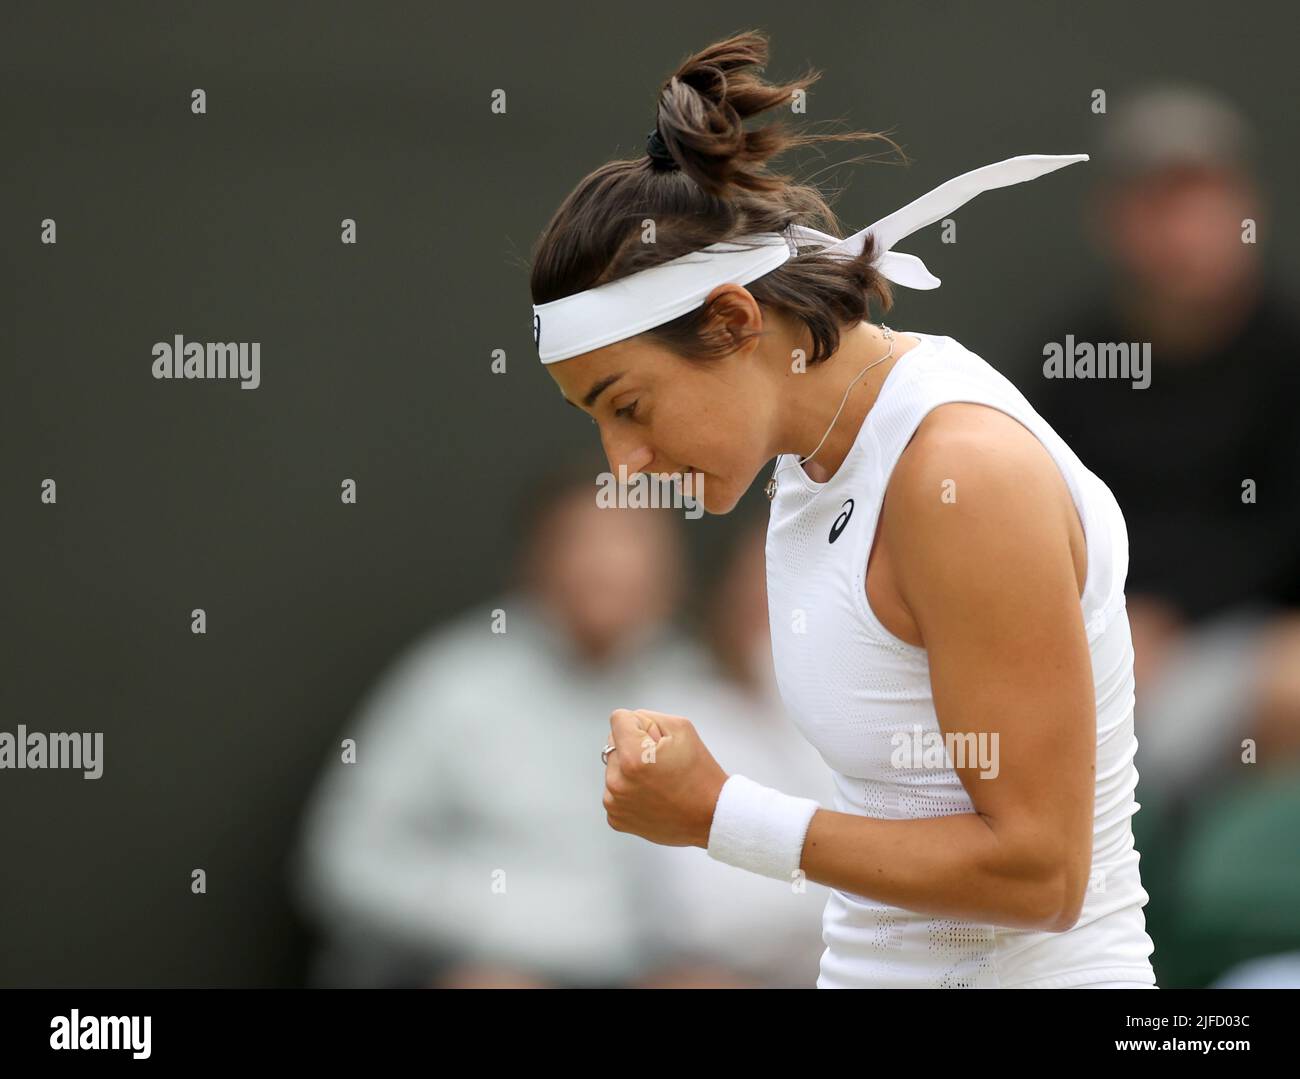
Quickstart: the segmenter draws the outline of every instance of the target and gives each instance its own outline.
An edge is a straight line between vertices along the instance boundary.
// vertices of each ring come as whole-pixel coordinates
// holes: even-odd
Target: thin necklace
[[[889,350],[885,355],[867,365],[850,383],[846,389],[840,406],[817,447],[808,455],[794,464],[788,464],[778,469],[774,464],[774,470],[765,487],[765,492],[770,501],[774,498],[777,488],[777,473],[793,467],[800,467],[808,462],[822,447],[842,412],[852,388],[869,370],[883,362],[892,356],[894,347],[892,330],[882,323],[881,328],[889,344]]]

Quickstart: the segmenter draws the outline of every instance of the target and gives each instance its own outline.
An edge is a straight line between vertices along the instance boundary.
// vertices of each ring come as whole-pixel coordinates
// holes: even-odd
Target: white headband
[[[746,284],[774,270],[796,254],[796,243],[819,246],[818,253],[847,258],[859,255],[869,234],[876,237],[875,269],[891,282],[917,289],[936,289],[940,284],[918,257],[892,251],[894,243],[945,217],[982,192],[1031,180],[1073,163],[1088,160],[1088,155],[1032,155],[1017,156],[961,174],[844,240],[804,226],[791,225],[783,233],[763,233],[734,242],[717,244],[593,288],[533,307],[533,335],[542,364],[558,362],[636,335],[680,316],[701,305],[712,290],[723,283]]]

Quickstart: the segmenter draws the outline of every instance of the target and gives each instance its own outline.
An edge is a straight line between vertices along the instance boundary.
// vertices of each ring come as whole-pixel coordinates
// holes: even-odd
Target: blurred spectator
[[[1137,659],[1139,768],[1144,787],[1176,791],[1224,766],[1242,737],[1256,738],[1262,755],[1293,753],[1300,729],[1300,687],[1285,672],[1300,668],[1300,642],[1292,620],[1300,603],[1300,434],[1292,417],[1300,397],[1300,325],[1249,236],[1250,223],[1267,240],[1265,206],[1251,170],[1252,132],[1235,109],[1209,92],[1179,85],[1148,89],[1096,120],[1104,132],[1097,160],[1103,176],[1091,212],[1096,242],[1114,270],[1108,297],[1071,316],[1055,318],[1043,342],[1072,334],[1076,342],[1150,342],[1151,375],[1146,389],[1119,378],[1041,378],[1027,388],[1041,413],[1115,493],[1126,517],[1130,540],[1128,605]],[[1246,501],[1243,484],[1253,481],[1256,500]]]
[[[602,806],[604,769],[600,757],[614,707],[651,707],[663,685],[698,669],[693,649],[669,627],[683,588],[678,526],[669,512],[596,507],[593,470],[535,490],[534,511],[524,522],[520,577],[511,591],[422,638],[387,672],[341,737],[356,738],[356,763],[343,763],[335,750],[308,809],[295,887],[299,903],[327,938],[314,981],[327,985],[618,986],[645,974],[658,956],[666,907],[647,859],[651,844],[609,828]]]

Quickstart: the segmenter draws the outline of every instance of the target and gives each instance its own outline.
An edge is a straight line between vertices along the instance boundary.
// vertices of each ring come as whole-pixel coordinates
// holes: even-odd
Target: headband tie
[[[982,192],[1027,181],[1089,158],[1089,154],[1016,156],[963,173],[844,240],[805,226],[791,225],[781,233],[764,233],[713,245],[605,284],[533,307],[534,338],[542,364],[558,362],[630,337],[672,320],[700,306],[716,286],[729,283],[744,285],[774,270],[796,254],[798,245],[818,247],[817,253],[850,259],[862,253],[868,235],[876,237],[875,269],[892,283],[926,291],[941,284],[918,257],[891,250],[894,244],[922,228],[944,218]]]

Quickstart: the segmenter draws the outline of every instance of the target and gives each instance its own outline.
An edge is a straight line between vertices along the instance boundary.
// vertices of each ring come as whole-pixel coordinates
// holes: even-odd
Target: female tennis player
[[[1135,810],[1133,653],[1125,605],[1127,528],[1111,493],[1000,373],[949,335],[893,331],[869,320],[870,300],[889,310],[892,284],[927,289],[940,284],[917,258],[892,251],[895,243],[987,190],[1022,183],[1087,157],[1019,156],[960,176],[843,240],[821,194],[767,168],[782,150],[824,139],[891,139],[879,134],[797,135],[779,122],[746,129],[749,118],[787,104],[820,73],[779,85],[759,78],[768,50],[762,33],[741,33],[691,56],[663,86],[645,157],[608,163],[580,181],[538,240],[531,277],[536,346],[567,403],[592,416],[614,474],[693,474],[708,512],[728,513],[772,457],[766,575],[777,684],[792,718],[834,772],[834,811],[724,771],[687,718],[640,709],[614,711],[607,748],[604,804],[610,826],[660,844],[700,846],[722,862],[788,882],[810,879],[830,888],[818,987],[1155,987],[1131,817]]]

